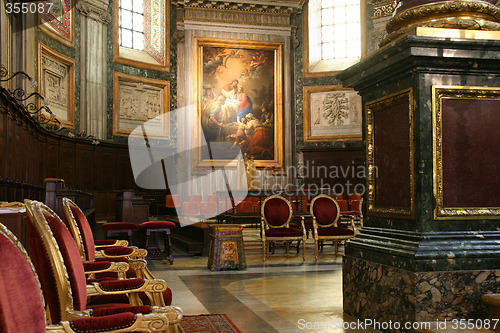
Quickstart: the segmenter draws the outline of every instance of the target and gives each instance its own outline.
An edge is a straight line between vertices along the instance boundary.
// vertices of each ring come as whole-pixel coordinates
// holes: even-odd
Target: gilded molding
[[[435,3],[431,3],[413,7],[396,14],[387,24],[386,30],[391,33],[399,29],[417,26],[445,27],[443,25],[449,28],[470,29],[471,22],[478,22],[472,27],[476,29],[479,27],[485,29],[497,28],[494,30],[500,30],[500,9],[495,5],[481,1],[466,1],[444,1]]]
[[[443,184],[442,131],[442,114],[441,103],[444,98],[465,99],[474,99],[478,100],[485,99],[496,99],[500,100],[500,88],[475,87],[461,86],[432,86],[432,103],[433,125],[433,154],[434,158],[433,165],[433,177],[434,195],[436,202],[436,207],[434,211],[434,219],[456,219],[493,218],[497,219],[500,215],[500,207],[445,207],[443,197]]]
[[[188,7],[184,9],[184,15],[179,21],[187,21],[189,20],[196,21],[222,23],[232,23],[265,26],[291,26],[290,15],[286,13],[274,13],[254,11],[219,9],[210,8]]]
[[[366,104],[365,108],[366,116],[366,158],[368,168],[367,179],[367,209],[368,215],[373,215],[385,217],[414,218],[415,210],[415,188],[414,165],[414,104],[413,89],[410,88],[376,100]],[[375,112],[389,108],[402,102],[407,103],[409,110],[409,127],[410,129],[408,138],[409,142],[409,153],[410,177],[408,180],[410,187],[410,207],[384,207],[376,206],[375,190],[376,182],[375,148],[374,117]]]
[[[374,5],[374,12],[371,19],[375,19],[383,17],[387,17],[392,15],[396,8],[396,4],[392,2],[390,3],[379,6]]]
[[[218,10],[236,10],[241,11],[264,12],[284,13],[291,14],[296,14],[300,12],[306,0],[276,0],[272,1],[238,0],[225,1],[203,0],[175,0],[171,3],[180,7],[193,7]]]

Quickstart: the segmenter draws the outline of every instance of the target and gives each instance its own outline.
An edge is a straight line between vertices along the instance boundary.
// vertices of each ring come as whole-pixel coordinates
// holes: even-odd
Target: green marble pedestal
[[[462,38],[459,30],[457,37],[405,36],[384,47],[338,75],[344,86],[354,88],[362,96],[364,113],[363,124],[367,169],[365,223],[359,234],[348,243],[343,263],[344,312],[357,318],[384,321],[425,321],[487,317],[487,311],[480,299],[483,294],[500,291],[500,138],[500,34],[491,32],[482,37],[492,36],[497,39],[482,39]]]

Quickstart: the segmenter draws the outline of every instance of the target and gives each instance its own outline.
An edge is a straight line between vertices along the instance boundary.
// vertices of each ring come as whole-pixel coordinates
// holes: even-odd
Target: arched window
[[[114,0],[113,4],[114,8],[113,20],[114,34],[114,61],[137,67],[165,71],[169,71],[169,11],[170,5],[169,0]]]
[[[305,43],[304,70],[305,74],[319,75],[326,74],[343,70],[359,61],[364,53],[364,32],[365,28],[364,19],[364,0],[310,0],[307,9],[304,13],[304,32],[308,35],[304,36]]]

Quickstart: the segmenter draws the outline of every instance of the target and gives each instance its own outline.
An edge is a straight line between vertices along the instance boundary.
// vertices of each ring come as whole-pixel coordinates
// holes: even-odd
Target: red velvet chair
[[[74,319],[70,318],[64,321],[53,322],[55,325],[46,326],[45,305],[40,283],[32,263],[25,250],[17,239],[4,225],[0,224],[0,251],[3,257],[3,262],[0,266],[0,284],[2,292],[0,299],[0,332],[7,333],[25,333],[51,332],[55,333],[98,332],[151,332],[150,327],[168,330],[169,319],[162,313],[146,313],[146,307],[141,311],[136,307],[123,307],[112,310],[109,315],[105,315],[104,311],[98,310],[93,313],[73,311],[72,315]],[[171,332],[175,332],[172,326]]]
[[[334,242],[335,248],[335,257],[338,253],[338,241],[344,241],[355,236],[355,230],[353,221],[351,220],[352,229],[347,228],[345,225],[338,222],[341,210],[337,201],[326,195],[319,195],[312,200],[310,210],[311,215],[313,218],[313,235],[315,243],[315,260],[318,260],[319,242],[330,240]]]
[[[129,279],[125,280],[104,280],[87,284],[83,266],[78,248],[68,229],[55,213],[46,206],[38,202],[25,200],[27,213],[29,242],[30,253],[41,282],[42,290],[46,296],[48,311],[51,323],[57,323],[62,320],[70,320],[75,317],[75,311],[79,312],[83,311],[90,315],[111,314],[124,312],[141,313],[145,314],[153,312],[165,314],[169,322],[168,331],[177,333],[177,325],[182,317],[182,311],[175,307],[164,307],[163,292],[167,290],[166,282],[162,280]],[[109,300],[102,299],[109,295],[112,299],[120,295],[127,295],[132,306],[121,303],[113,303]],[[153,304],[160,307],[143,306],[139,293],[144,291]],[[101,303],[87,306],[87,297],[101,296]]]
[[[362,211],[363,199],[359,200],[355,200],[351,201],[351,208],[352,214],[354,221],[357,221],[362,228],[363,224],[363,213]]]
[[[342,193],[335,193],[331,196],[336,200],[338,201],[340,200],[344,200],[343,195]]]
[[[106,231],[106,237],[108,241],[113,235],[119,234],[123,234],[123,233],[127,234],[128,242],[121,245],[117,245],[117,240],[110,246],[126,246],[132,242],[132,231],[138,228],[137,224],[130,222],[107,222],[109,223],[104,223],[101,227],[102,230]],[[94,240],[97,246],[99,243],[101,247],[107,243],[98,240]]]
[[[302,242],[303,250],[303,260],[305,260],[305,252],[306,232],[303,217],[301,220],[301,224],[300,229],[296,228],[290,227],[290,221],[292,217],[292,209],[290,203],[284,198],[278,195],[274,195],[269,197],[263,202],[261,210],[261,231],[263,251],[263,260],[265,261],[269,256],[269,249],[270,243],[282,242],[286,243],[286,250],[287,258],[289,255],[289,246],[290,242],[297,241]]]
[[[181,202],[180,195],[166,195],[166,206],[167,208],[176,209],[180,207],[181,206]]]

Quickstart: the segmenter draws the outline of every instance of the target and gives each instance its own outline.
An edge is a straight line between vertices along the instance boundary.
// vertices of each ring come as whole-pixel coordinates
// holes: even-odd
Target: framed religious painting
[[[69,47],[74,47],[75,43],[74,36],[75,23],[74,14],[75,0],[54,0],[37,3],[41,6],[44,5],[44,11],[39,12],[38,17],[38,26],[41,31],[53,39]]]
[[[56,118],[68,128],[72,129],[74,126],[75,100],[74,101],[75,91],[74,73],[75,69],[74,60],[49,48],[40,42],[38,42],[38,91],[44,98],[44,102]],[[47,113],[42,114],[49,119],[50,115]],[[42,103],[38,106],[41,107]]]
[[[240,152],[247,158],[253,159],[256,167],[281,167],[283,163],[283,148],[282,43],[262,41],[233,40],[198,38],[195,41],[195,112],[201,126],[194,126],[194,146],[203,148],[194,150],[195,168],[229,165],[236,165],[235,160]]]
[[[113,72],[113,135],[118,136],[129,136],[133,130],[147,122],[148,135],[153,137],[165,139],[170,138],[170,82],[168,81],[139,77],[118,72]]]
[[[331,141],[362,140],[362,108],[361,97],[352,89],[344,88],[340,85],[334,86],[306,86],[303,88],[304,96],[304,142],[320,142]]]

